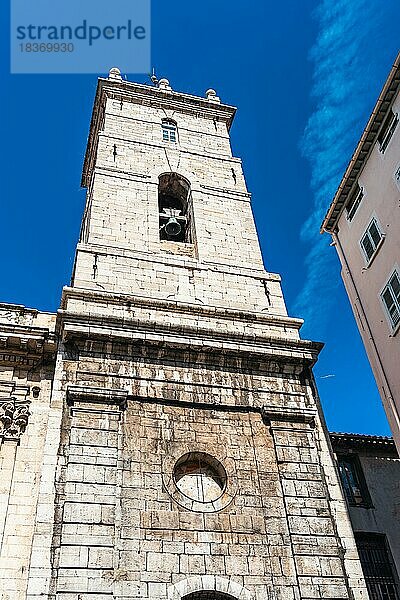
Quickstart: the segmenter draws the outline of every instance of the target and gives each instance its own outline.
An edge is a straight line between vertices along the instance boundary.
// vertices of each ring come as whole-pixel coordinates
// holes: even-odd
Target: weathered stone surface
[[[212,101],[112,79],[99,84],[84,170],[84,183],[88,189],[81,239],[78,245],[72,286],[64,289],[57,327],[60,340],[46,425],[41,434],[41,452],[34,473],[43,472],[35,493],[36,517],[31,520],[27,548],[32,549],[30,562],[14,600],[86,600],[94,594],[101,600],[179,600],[198,590],[219,591],[239,600],[329,598],[364,598],[364,587],[349,524],[321,419],[311,371],[321,345],[299,339],[300,321],[287,316],[278,276],[264,270],[240,160],[231,156],[228,130],[235,109]],[[190,183],[193,236],[191,244],[159,241],[158,176],[175,170]],[[161,120],[166,114],[177,121],[178,144],[162,141]],[[20,439],[28,439],[30,423]],[[19,493],[29,495],[31,484]]]

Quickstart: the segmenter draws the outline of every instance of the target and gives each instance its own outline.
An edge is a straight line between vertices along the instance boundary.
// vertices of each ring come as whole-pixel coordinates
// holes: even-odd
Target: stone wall
[[[16,305],[0,304],[0,326],[1,338],[0,361],[0,568],[0,599],[5,600],[22,600],[26,598],[27,581],[30,566],[33,535],[38,509],[37,505],[39,490],[45,484],[46,478],[45,466],[48,459],[44,451],[44,444],[49,423],[50,399],[56,347],[54,337],[55,315],[46,313]]]
[[[322,345],[299,338],[301,320],[288,318],[278,276],[264,269],[240,160],[232,157],[228,133],[235,109],[218,103],[214,96],[204,99],[113,79],[99,81],[82,179],[88,190],[81,237],[76,256],[72,286],[64,289],[57,322],[58,350],[51,395],[46,396],[45,419],[34,471],[38,479],[32,495],[36,507],[26,546],[31,552],[27,590],[11,600],[179,600],[196,591],[224,591],[236,600],[312,600],[318,598],[362,600],[365,590],[347,514],[336,475],[311,371]],[[195,234],[192,245],[160,241],[157,196],[158,176],[173,170],[190,182]],[[178,143],[173,147],[162,141],[161,118],[174,118],[178,126]]]
[[[178,599],[179,590],[195,590],[201,584],[228,588],[252,599],[279,598],[349,598],[349,584],[357,598],[362,598],[363,586],[349,525],[309,381],[300,379],[298,366],[242,356],[199,352],[190,356],[186,349],[172,351],[159,345],[119,343],[117,355],[117,344],[99,340],[76,340],[75,356],[63,352],[61,392],[66,400],[57,472],[55,524],[52,545],[52,575],[49,598],[60,600],[91,600],[95,592],[97,600],[148,598],[154,600]],[[215,508],[199,504],[190,505],[172,477],[175,463],[189,452],[204,452],[221,462],[227,475],[226,488]],[[32,594],[28,600],[38,599],[40,595]]]

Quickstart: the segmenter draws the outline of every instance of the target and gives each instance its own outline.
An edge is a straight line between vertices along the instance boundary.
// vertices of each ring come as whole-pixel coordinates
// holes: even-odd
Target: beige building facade
[[[322,231],[330,232],[341,263],[343,280],[398,449],[400,448],[400,228],[400,54],[396,60],[322,225]]]
[[[240,159],[231,156],[229,132],[236,108],[222,104],[213,89],[203,98],[175,92],[164,78],[154,87],[123,81],[118,69],[111,69],[109,78],[98,81],[82,181],[88,192],[71,286],[65,287],[57,316],[4,305],[1,314],[9,335],[4,343],[9,352],[3,375],[11,407],[15,405],[18,385],[28,407],[18,435],[3,437],[0,456],[6,475],[1,485],[3,534],[0,556],[1,600],[247,600],[366,599],[366,589],[312,373],[321,345],[300,338],[301,320],[288,317],[278,276],[264,269]],[[49,348],[31,364],[35,318]],[[12,357],[23,353],[27,361],[22,366]]]

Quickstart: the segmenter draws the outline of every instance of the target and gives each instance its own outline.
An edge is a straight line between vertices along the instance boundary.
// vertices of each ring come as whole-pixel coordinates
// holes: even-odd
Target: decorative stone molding
[[[312,408],[297,408],[269,406],[265,405],[262,408],[262,416],[272,425],[275,423],[306,423],[312,426],[315,424],[316,410]]]
[[[128,396],[128,392],[126,390],[105,388],[93,388],[74,385],[70,385],[67,389],[67,403],[72,406],[77,403],[98,404],[117,405],[122,410],[126,408]]]
[[[19,442],[20,437],[24,432],[27,426],[30,413],[29,410],[30,401],[19,401],[14,398],[9,398],[4,400],[0,400],[0,441],[7,440]]]
[[[238,600],[254,600],[254,595],[240,584],[231,579],[215,575],[199,575],[190,577],[168,587],[167,594],[168,600],[182,600],[188,595],[196,592],[205,591],[213,591],[228,595]],[[265,600],[269,597],[266,591]]]
[[[56,315],[49,313],[41,313],[34,309],[28,309],[22,306],[0,303],[0,363],[14,367],[18,366],[34,368],[43,365],[47,365],[55,360],[55,355],[57,347],[57,341],[53,331]]]

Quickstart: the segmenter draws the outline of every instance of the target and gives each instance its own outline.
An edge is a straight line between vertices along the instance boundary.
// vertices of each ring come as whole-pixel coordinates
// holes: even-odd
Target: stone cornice
[[[226,122],[228,129],[230,128],[236,109],[232,106],[210,102],[208,99],[172,91],[165,91],[159,88],[127,81],[113,80],[100,78],[98,82],[89,132],[88,143],[85,156],[81,183],[82,187],[88,187],[92,170],[98,142],[98,135],[103,123],[107,98],[113,98],[123,102],[129,102],[172,110],[176,110],[183,113],[200,115],[210,119],[216,119]]]
[[[121,409],[126,408],[128,393],[126,390],[107,388],[98,388],[86,387],[75,385],[69,385],[67,388],[67,403],[72,406],[77,404],[88,403],[112,405],[117,405]]]
[[[9,362],[22,364],[32,366],[44,357],[51,359],[55,358],[57,347],[57,343],[55,334],[46,328],[23,325],[11,323],[8,324],[0,323],[0,362]]]
[[[44,359],[54,360],[58,344],[54,331],[56,319],[56,314],[37,310],[14,304],[0,303],[0,363],[7,364],[16,364],[31,367]]]
[[[67,307],[67,302],[69,298],[74,298],[97,303],[104,303],[117,305],[126,304],[131,310],[136,307],[140,307],[173,312],[175,314],[189,314],[195,316],[202,316],[206,318],[214,318],[272,325],[299,330],[303,324],[303,320],[286,316],[233,309],[185,303],[175,300],[167,300],[109,292],[79,288],[66,287],[63,288],[61,308],[58,312],[59,315],[64,313]]]
[[[187,148],[181,148],[174,150],[174,152],[179,152],[180,155],[188,155],[197,157],[208,158],[219,161],[238,164],[242,164],[242,159],[226,154],[218,154],[205,150],[201,153]],[[112,133],[107,134],[100,131],[98,133],[98,137],[107,139],[127,145],[137,145],[141,147],[145,146],[149,148],[165,149],[165,145],[149,141],[144,142],[143,140],[130,137],[125,137]],[[118,173],[117,169],[112,170],[104,165],[102,166],[97,164],[94,172],[100,173],[101,169],[104,173]],[[141,176],[146,178],[146,175]],[[193,191],[196,188],[192,188]]]
[[[280,337],[249,335],[218,331],[214,329],[179,324],[175,326],[169,323],[110,317],[97,317],[86,314],[69,313],[65,311],[59,311],[59,324],[61,337],[64,342],[78,338],[82,338],[132,341],[151,345],[166,346],[170,348],[199,348],[207,352],[214,352],[219,354],[252,355],[258,355],[278,362],[282,361],[290,363],[299,361],[304,364],[313,365],[316,361],[323,344],[303,340],[297,340]]]
[[[307,407],[303,408],[296,408],[277,406],[268,406],[266,405],[262,407],[262,415],[272,426],[284,423],[306,423],[314,426],[314,424],[317,413],[316,409]]]
[[[153,264],[168,265],[202,271],[210,271],[218,273],[226,273],[238,276],[248,277],[266,281],[280,282],[281,278],[279,274],[266,271],[262,269],[247,268],[242,266],[237,266],[220,263],[206,262],[201,262],[196,258],[186,256],[139,251],[126,248],[114,247],[91,243],[78,242],[77,247],[77,251],[106,256],[118,256],[137,259],[136,260]],[[63,290],[70,290],[79,291],[78,288],[73,288],[66,285]],[[303,323],[302,319],[295,319],[299,322]]]

